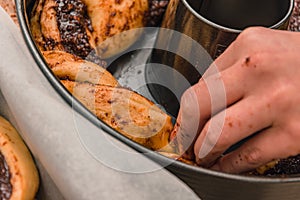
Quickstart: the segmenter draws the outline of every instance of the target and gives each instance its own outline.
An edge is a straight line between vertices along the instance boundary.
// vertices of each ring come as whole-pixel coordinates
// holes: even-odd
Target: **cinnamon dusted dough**
[[[91,50],[96,50],[96,53],[103,59],[111,57],[123,51],[133,44],[138,38],[142,32],[140,28],[144,27],[145,21],[145,14],[148,10],[148,0],[80,0],[76,1],[70,0],[65,1],[53,0],[38,0],[32,13],[31,22],[31,28],[35,41],[41,50],[64,50],[82,57],[86,57]],[[65,22],[66,18],[69,22]]]
[[[114,129],[131,139],[151,149],[158,150],[168,147],[169,139],[169,135],[173,127],[170,117],[162,111],[154,103],[134,92],[125,88],[121,88],[116,79],[106,70],[100,66],[82,59],[70,54],[60,51],[44,51],[43,55],[50,68],[61,81],[68,91],[72,93],[77,99],[100,119],[105,122]]]
[[[148,9],[148,0],[82,0],[87,6],[88,11],[94,31],[92,34],[95,44],[97,51],[101,58],[105,58],[110,57],[119,53],[123,51],[133,44],[140,35],[142,30],[138,29],[143,27],[145,22],[144,17]]]
[[[16,24],[18,25],[18,22],[16,12],[15,1],[13,0],[0,0],[0,6],[8,13],[15,23]]]
[[[70,0],[63,1],[57,0],[39,0],[32,14],[31,23],[31,28],[35,41],[41,50],[46,61],[53,72],[61,81],[66,88],[84,105],[100,119],[125,136],[146,147],[155,150],[161,150],[168,147],[169,139],[169,135],[173,127],[170,117],[149,100],[134,92],[125,88],[121,88],[113,76],[102,67],[81,59],[89,52],[89,48],[94,49],[101,58],[107,58],[115,55],[125,50],[137,40],[141,33],[141,29],[136,29],[144,26],[145,20],[145,14],[148,10],[148,0],[80,0],[76,1]],[[59,16],[63,16],[70,21],[67,23],[62,23]],[[61,14],[66,11],[73,12],[74,17]],[[75,29],[75,34],[72,33],[74,27],[79,27]],[[59,30],[66,27],[66,31]],[[88,44],[84,41],[88,37]],[[71,37],[80,35],[80,37],[73,38]],[[65,38],[70,36],[69,41]],[[83,38],[79,42],[78,38]],[[71,26],[69,30],[67,26]]]
[[[60,79],[66,79],[74,81],[83,82],[87,82],[95,84],[107,85],[112,86],[118,86],[118,82],[107,70],[100,66],[91,62],[82,59],[78,57],[68,53],[61,51],[44,51],[42,53],[45,59],[49,66],[56,76]]]
[[[160,108],[150,101],[142,96],[130,90],[123,88],[99,85],[62,80],[63,85],[84,105],[100,119],[119,132],[136,142],[148,148],[155,150],[159,150],[167,146],[169,142],[169,135],[173,127],[170,116],[161,111]]]
[[[38,173],[32,158],[28,150],[23,141],[13,126],[6,120],[2,117],[0,117],[0,150],[5,159],[9,169],[11,177],[10,180],[12,187],[12,192],[10,200],[33,200],[38,189],[39,183]]]

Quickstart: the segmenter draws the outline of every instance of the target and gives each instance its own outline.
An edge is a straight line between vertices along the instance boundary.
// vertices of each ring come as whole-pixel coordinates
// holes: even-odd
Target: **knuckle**
[[[247,28],[239,34],[236,41],[242,45],[247,46],[255,44],[255,42],[264,42],[262,41],[260,36],[261,36],[266,33],[267,29],[262,27],[250,27],[248,28]]]
[[[288,111],[290,106],[290,103],[287,102],[291,102],[290,96],[288,93],[288,91],[290,86],[284,81],[280,81],[279,78],[277,81],[272,83],[273,84],[273,88],[271,93],[268,94],[268,99],[266,100],[269,108],[273,108],[274,109],[269,109],[272,114],[277,114],[273,116],[277,116],[278,115],[277,113],[284,113]],[[272,113],[275,112],[277,112],[276,113]]]
[[[252,149],[248,149],[244,151],[244,155],[243,156],[245,160],[246,163],[250,165],[257,166],[258,166],[263,163],[262,151],[260,149],[256,148],[250,148]]]
[[[186,119],[191,119],[196,120],[193,118],[196,118],[198,116],[199,106],[196,94],[194,92],[192,89],[189,89],[185,91],[181,98],[180,107],[180,108],[182,112],[182,117]]]
[[[250,28],[246,28],[243,32],[244,32],[250,35],[257,34],[263,34],[268,31],[268,29],[263,27],[248,27]]]
[[[249,56],[250,62],[254,64],[258,64],[262,62],[262,58],[266,57],[264,56],[266,55],[262,55],[265,53],[258,52],[254,52],[250,55]]]
[[[181,104],[183,104],[184,105],[189,103],[190,95],[191,97],[193,90],[192,92],[192,88],[190,88],[186,90],[181,97]]]
[[[252,38],[257,38],[257,35],[261,35],[266,33],[267,29],[262,27],[250,27],[248,28],[247,28],[243,31],[240,33],[239,37],[247,39]]]
[[[188,119],[191,119],[200,121],[203,120],[203,115],[200,115],[200,107],[201,109],[200,102],[201,98],[197,95],[197,90],[202,90],[197,88],[200,86],[193,86],[185,91],[181,97],[180,108],[184,114],[188,117],[193,117]]]
[[[263,52],[258,49],[256,50],[250,50],[253,52],[251,52],[246,56],[240,60],[242,68],[243,67],[244,67],[245,73],[252,73],[256,75],[252,77],[257,79],[260,78],[265,79],[270,76],[274,76],[274,68],[273,66],[269,64],[270,58],[272,55],[268,52]],[[256,69],[254,70],[248,70],[250,69]]]
[[[263,66],[263,59],[265,59],[265,53],[258,52],[255,52],[251,53],[248,57],[247,56],[243,62],[249,66],[256,68],[260,69],[258,70],[262,70],[265,69],[260,67],[262,64]],[[247,63],[248,61],[248,65]],[[257,71],[256,69],[255,71]]]
[[[195,91],[192,86],[191,88],[187,89],[183,94],[181,97],[181,106],[186,107],[186,109],[191,109],[191,106],[188,105],[197,105],[197,96]]]

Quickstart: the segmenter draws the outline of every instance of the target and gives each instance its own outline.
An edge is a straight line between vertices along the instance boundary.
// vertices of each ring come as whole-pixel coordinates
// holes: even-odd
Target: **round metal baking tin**
[[[34,3],[34,0],[16,0],[17,13],[23,36],[30,51],[40,69],[54,88],[63,99],[74,109],[95,125],[104,130],[109,134],[141,153],[145,153],[149,158],[162,165],[172,162],[172,164],[166,166],[167,169],[183,181],[203,200],[215,200],[226,199],[230,200],[234,199],[253,200],[251,199],[262,200],[294,200],[300,198],[300,177],[275,178],[265,177],[259,177],[227,174],[185,164],[178,161],[174,162],[169,158],[163,156],[157,153],[152,153],[152,151],[132,141],[120,134],[98,119],[79,102],[66,90],[48,67],[40,52],[34,42],[29,27],[29,22],[28,17]]]

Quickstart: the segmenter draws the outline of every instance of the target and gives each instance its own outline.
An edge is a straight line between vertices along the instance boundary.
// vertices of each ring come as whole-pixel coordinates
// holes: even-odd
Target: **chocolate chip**
[[[290,19],[288,30],[292,31],[296,31],[299,32],[300,30],[300,0],[295,0],[294,5],[294,9],[292,15]]]
[[[274,176],[278,175],[285,176],[291,175],[300,174],[300,155],[295,156],[284,159],[281,159],[274,167],[268,170],[263,174],[266,176]]]
[[[0,199],[3,200],[9,200],[11,196],[12,192],[12,186],[10,182],[10,180],[11,176],[9,171],[9,167],[8,167],[4,157],[0,152]]]
[[[74,1],[76,0],[56,0],[56,15],[58,23],[58,27],[60,32],[62,43],[66,51],[70,53],[74,54],[80,57],[85,58],[92,50],[90,45],[88,36],[86,32],[86,28],[93,32],[91,22],[87,14],[87,8],[85,4],[80,0]]]
[[[149,2],[149,11],[145,13],[145,19],[146,23],[144,23],[148,26],[159,26],[162,19],[164,13],[166,9],[169,2],[169,0],[148,0]]]

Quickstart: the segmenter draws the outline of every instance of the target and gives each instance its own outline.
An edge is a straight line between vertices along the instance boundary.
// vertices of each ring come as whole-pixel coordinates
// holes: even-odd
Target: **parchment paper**
[[[0,110],[0,114],[4,115],[16,127],[33,154],[40,171],[42,186],[40,199],[69,199],[73,200],[118,199],[175,199],[199,199],[185,184],[160,166],[123,144],[119,142],[78,114],[57,94],[40,71],[26,47],[20,32],[0,6]]]

